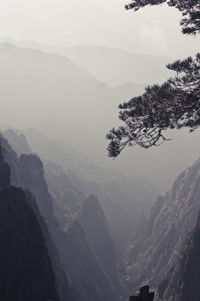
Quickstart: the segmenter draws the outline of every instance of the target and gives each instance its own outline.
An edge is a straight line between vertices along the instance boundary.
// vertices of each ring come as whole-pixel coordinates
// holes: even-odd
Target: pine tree
[[[163,133],[167,129],[179,129],[186,126],[192,132],[200,126],[200,52],[194,58],[190,57],[183,60],[178,60],[171,64],[167,65],[167,68],[176,72],[176,76],[168,80],[161,85],[155,85],[146,87],[145,93],[139,97],[134,97],[129,101],[119,105],[120,110],[119,117],[124,123],[117,129],[113,128],[106,137],[110,142],[107,149],[110,157],[117,157],[125,147],[138,145],[144,148],[148,148],[156,145],[160,145],[167,140]],[[181,21],[182,32],[185,34],[195,35],[200,33],[200,0],[132,0],[132,2],[126,5],[126,9],[132,9],[136,11],[148,5],[158,5],[166,2],[170,6],[177,8],[181,12],[183,17]]]

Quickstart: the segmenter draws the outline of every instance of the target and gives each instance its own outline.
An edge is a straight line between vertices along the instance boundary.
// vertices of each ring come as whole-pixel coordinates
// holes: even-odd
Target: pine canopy
[[[161,85],[155,85],[146,87],[145,94],[133,98],[127,102],[119,105],[119,117],[124,124],[117,129],[113,128],[107,135],[107,139],[110,140],[108,147],[108,155],[111,157],[117,157],[125,147],[138,145],[144,148],[148,148],[156,145],[160,145],[167,140],[164,134],[165,130],[186,127],[191,131],[197,129],[200,125],[200,52],[194,58],[190,57],[183,60],[178,60],[166,67],[176,72],[176,76],[170,79]],[[126,9],[132,9],[137,10],[148,5],[158,5],[165,2],[170,6],[176,7],[182,13],[183,17],[181,24],[183,33],[188,34],[196,34],[200,33],[200,1],[198,0],[134,0],[126,6]]]

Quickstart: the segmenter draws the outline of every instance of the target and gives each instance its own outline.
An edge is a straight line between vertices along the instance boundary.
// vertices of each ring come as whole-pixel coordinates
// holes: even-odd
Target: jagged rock
[[[126,277],[125,281],[129,288],[138,286],[145,282],[157,288],[162,280],[167,279],[166,273],[174,266],[178,255],[182,247],[182,243],[185,239],[187,235],[194,227],[200,207],[200,159],[195,164],[181,173],[174,183],[170,192],[169,192],[163,197],[159,197],[152,209],[151,215],[143,227],[136,232],[130,242],[125,257],[125,261]],[[161,296],[167,283],[162,283],[160,288]]]
[[[44,175],[51,195],[53,200],[54,213],[62,229],[65,229],[67,224],[72,220],[73,220],[80,208],[81,202],[85,197],[74,185],[74,184],[70,177],[66,175],[61,167],[55,163],[48,161],[44,161]]]
[[[68,300],[70,301],[74,300],[71,294],[68,280],[62,266],[63,265],[59,257],[56,249],[53,243],[46,224],[41,216],[39,211],[34,197],[30,191],[23,191],[27,205],[29,205],[34,214],[36,219],[39,224],[42,235],[44,241],[44,245],[48,254],[50,257],[53,270],[53,277],[55,277],[55,287],[60,301],[64,301]],[[22,167],[21,173],[20,170],[21,166],[16,154],[12,149],[6,140],[1,136],[1,149],[3,150],[1,153],[1,162],[7,161],[9,164],[6,163],[8,167],[11,166],[11,181],[15,184],[23,186],[22,183],[22,179],[24,171]],[[3,174],[3,169],[0,168],[1,173],[5,179],[5,174]],[[29,183],[30,179],[30,173],[28,178],[25,183]],[[13,187],[14,191],[17,193],[18,189]],[[42,167],[42,165],[38,161],[38,166]],[[24,243],[24,251],[27,249]],[[13,198],[15,195],[13,192]],[[13,206],[13,210],[16,208]],[[29,227],[28,223],[26,227]],[[28,174],[30,172],[28,169]],[[39,172],[35,173],[38,174]]]
[[[34,194],[40,211],[44,219],[48,221],[52,220],[53,212],[53,202],[48,190],[48,189],[44,176],[43,164],[39,157],[35,155],[29,154],[23,154],[20,156],[19,163],[19,181],[21,186],[31,190]]]
[[[0,141],[0,187],[2,187],[9,186],[10,184],[10,173],[11,175],[10,171],[10,168],[8,164],[4,161],[3,148],[2,149],[1,139]]]
[[[80,154],[73,151],[62,143],[47,137],[43,134],[33,129],[27,129],[24,133],[33,151],[44,158],[61,166],[65,174],[70,178],[72,185],[70,185],[72,189],[69,194],[72,192],[72,197],[69,197],[69,202],[64,200],[63,195],[61,195],[57,189],[51,189],[51,192],[60,195],[62,204],[64,211],[68,205],[69,213],[72,208],[73,213],[79,205],[79,199],[76,198],[77,192],[74,188],[78,188],[81,194],[86,197],[81,197],[82,200],[92,193],[96,195],[106,215],[110,232],[114,243],[116,258],[119,261],[135,227],[140,219],[141,214],[149,214],[150,209],[158,193],[156,189],[149,183],[143,180],[130,178],[99,166],[92,162]],[[46,178],[48,185],[52,186],[52,177],[46,173]],[[61,184],[61,191],[66,195]],[[65,213],[67,218],[70,215]]]
[[[110,281],[98,261],[95,255],[92,251],[86,238],[85,233],[81,226],[76,223],[69,227],[67,231],[62,231],[54,215],[53,208],[53,201],[48,189],[44,176],[43,163],[37,156],[33,155],[21,154],[19,161],[19,182],[21,186],[32,191],[34,195],[41,214],[45,221],[58,252],[59,258],[62,258],[63,267],[71,282],[71,286],[73,290],[73,295],[77,298],[83,301],[93,301],[94,299],[98,301],[113,301],[118,299],[118,297],[115,293]]]
[[[10,145],[17,154],[19,155],[23,153],[28,154],[32,153],[31,152],[30,146],[28,144],[25,135],[23,134],[19,131],[11,129],[7,129],[7,130],[2,131],[3,136],[8,140]]]
[[[27,200],[24,191],[18,188],[12,187],[8,187],[0,189],[0,235],[1,239],[0,258],[0,300],[5,301],[42,301],[47,300],[58,301],[58,296],[56,290],[55,279],[53,271],[46,247],[45,248],[44,238],[40,227],[36,217]]]
[[[43,236],[45,239],[45,245],[48,251],[49,256],[51,260],[51,262],[55,276],[55,282],[57,291],[59,298],[60,301],[73,301],[75,300],[73,295],[72,294],[72,288],[66,273],[63,267],[63,262],[59,255],[59,254],[50,234],[46,223],[39,212],[38,206],[37,206],[35,198],[30,191],[26,191],[27,199],[30,205],[36,216],[43,234]]]
[[[111,236],[110,236],[106,218],[104,212],[99,203],[95,195],[91,195],[90,197],[83,201],[81,210],[78,219],[86,232],[87,238],[103,269],[109,278],[118,295],[123,293],[122,287],[119,282],[118,273],[116,264],[113,244]]]
[[[85,233],[82,227],[79,222],[75,221],[69,226],[68,231],[63,231],[59,234],[63,237],[57,237],[57,244],[65,266],[71,281],[72,282],[73,292],[76,298],[80,299],[83,301],[92,301],[96,300],[103,301],[110,301],[119,300],[119,297],[115,293],[109,280],[107,276],[104,272],[95,255],[91,249],[86,237]]]
[[[180,251],[177,261],[174,265],[169,274],[167,280],[165,280],[166,284],[164,290],[160,294],[160,300],[171,301],[186,301],[190,300],[195,301],[199,301],[200,297],[199,289],[200,277],[200,218],[198,218],[197,224],[195,227],[187,237]]]

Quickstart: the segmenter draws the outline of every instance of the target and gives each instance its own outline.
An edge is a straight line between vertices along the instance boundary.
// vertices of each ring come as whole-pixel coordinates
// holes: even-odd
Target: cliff
[[[1,214],[0,218],[1,234],[4,239],[1,245],[1,253],[0,257],[2,260],[2,270],[0,286],[2,290],[2,300],[39,300],[43,301],[47,299],[64,301],[65,300],[73,300],[69,287],[69,283],[62,268],[62,264],[51,238],[46,224],[40,214],[34,197],[31,192],[10,185],[12,181],[20,183],[20,166],[19,161],[15,153],[5,139],[1,135],[0,144],[0,172],[3,182],[0,177],[0,208]],[[9,164],[4,161],[8,161],[12,167],[10,170]]]
[[[95,300],[104,301],[109,300],[117,300],[118,298],[106,274],[102,268],[94,253],[93,253],[87,240],[83,228],[76,222],[71,224],[67,230],[62,230],[59,225],[59,224],[54,215],[53,208],[53,199],[49,192],[44,176],[43,163],[37,156],[21,154],[19,161],[19,181],[21,186],[31,190],[34,194],[38,206],[41,214],[48,227],[53,242],[56,247],[59,256],[62,260],[64,270],[71,282],[72,292],[75,297],[84,301]]]
[[[122,294],[122,288],[119,282],[117,266],[116,264],[113,243],[109,231],[106,218],[104,212],[99,203],[95,195],[91,195],[91,196],[83,201],[82,206],[78,219],[84,229],[86,233],[87,238],[92,249],[96,255],[103,269],[109,278],[118,295]]]
[[[198,218],[197,224],[191,232],[187,236],[180,250],[178,255],[177,260],[171,270],[168,274],[166,279],[161,283],[158,290],[160,299],[158,300],[175,301],[186,301],[190,300],[194,301],[198,301],[200,297],[199,287],[200,277],[200,260],[199,256],[200,252],[200,218]]]
[[[192,166],[181,173],[174,183],[171,190],[164,196],[158,198],[152,209],[150,218],[142,226],[133,236],[130,242],[125,255],[124,264],[126,272],[126,279],[125,281],[129,288],[137,286],[145,282],[154,287],[158,287],[159,283],[166,277],[166,272],[170,270],[175,264],[177,257],[181,250],[183,241],[185,240],[187,235],[194,227],[200,207],[200,159]]]

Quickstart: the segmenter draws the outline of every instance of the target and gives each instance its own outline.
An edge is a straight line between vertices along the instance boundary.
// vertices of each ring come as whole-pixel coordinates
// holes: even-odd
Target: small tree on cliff
[[[167,68],[176,72],[176,76],[170,79],[161,85],[148,86],[144,94],[138,97],[134,97],[129,101],[119,105],[120,110],[119,117],[124,123],[117,129],[113,128],[106,137],[110,140],[108,147],[108,154],[112,157],[117,157],[125,147],[138,145],[144,148],[148,148],[155,145],[159,145],[167,140],[163,133],[167,129],[179,129],[186,126],[191,132],[200,126],[200,52],[194,58],[190,57],[184,60],[178,60],[172,64],[167,65]],[[177,8],[182,14],[181,26],[183,34],[195,35],[200,33],[200,0],[132,0],[132,2],[126,5],[126,9],[132,9],[136,11],[148,5],[158,5],[165,2],[170,6]]]

